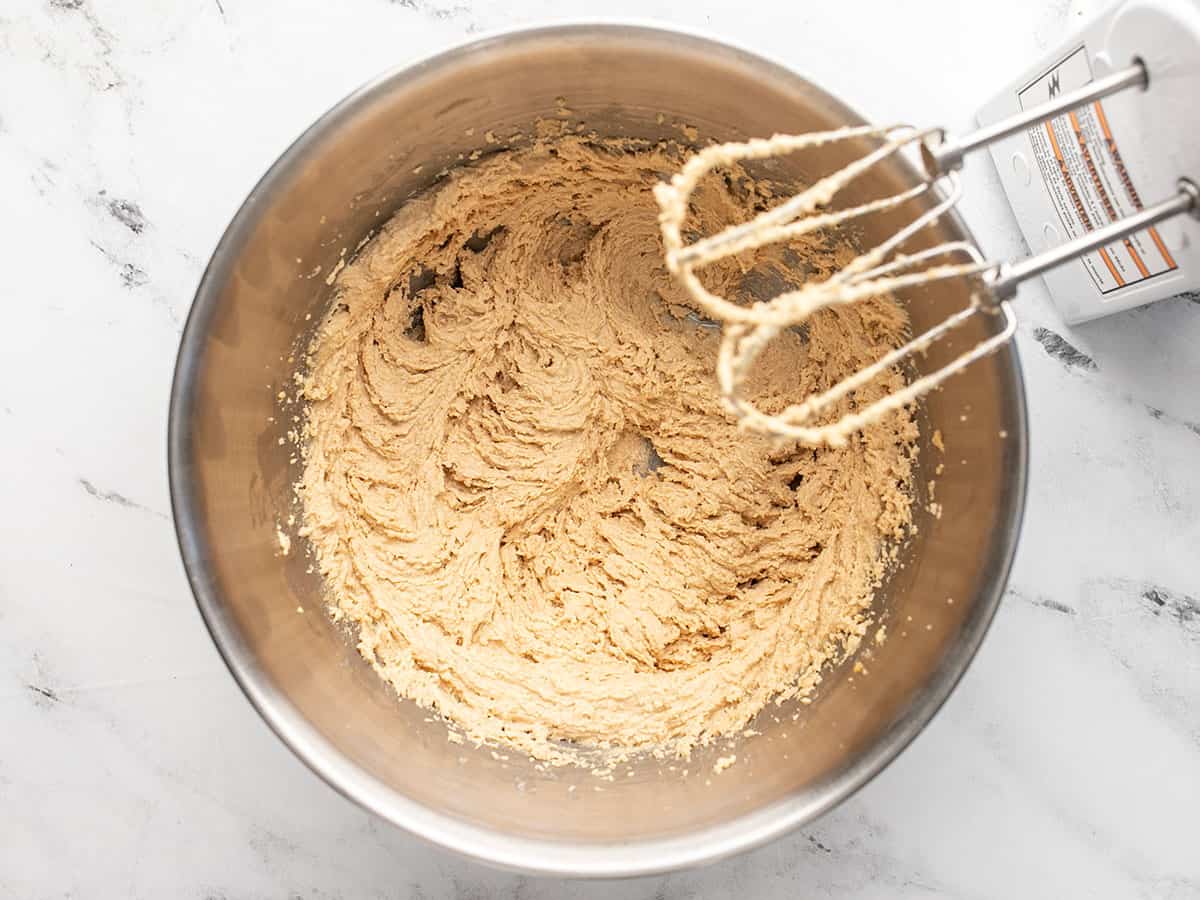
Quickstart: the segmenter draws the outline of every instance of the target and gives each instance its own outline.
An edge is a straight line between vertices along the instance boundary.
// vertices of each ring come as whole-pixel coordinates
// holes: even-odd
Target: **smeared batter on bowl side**
[[[315,550],[333,614],[358,626],[361,652],[401,695],[444,714],[472,740],[506,743],[543,760],[568,761],[574,744],[678,753],[739,730],[772,699],[812,692],[825,664],[856,646],[890,546],[908,528],[916,428],[906,411],[874,424],[842,450],[800,448],[739,431],[721,408],[712,372],[718,333],[698,319],[664,267],[652,185],[679,165],[664,149],[565,137],[493,156],[453,174],[431,193],[406,205],[337,277],[331,309],[310,346],[306,398],[303,530]],[[900,343],[908,322],[896,302],[883,298],[826,310],[767,349],[750,383],[755,401],[772,410],[846,376]],[[849,245],[810,237],[759,255],[753,266],[729,260],[705,273],[729,297],[776,293],[782,280],[830,274],[851,258]],[[694,221],[713,231],[771,203],[770,192],[735,172],[696,191]],[[904,383],[893,371],[857,393],[857,405]]]

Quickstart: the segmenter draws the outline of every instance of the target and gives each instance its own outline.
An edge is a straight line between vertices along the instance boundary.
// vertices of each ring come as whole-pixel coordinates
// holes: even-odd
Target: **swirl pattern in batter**
[[[888,552],[909,526],[915,426],[906,411],[869,427],[843,450],[801,448],[743,432],[721,408],[712,372],[718,332],[699,321],[665,268],[651,187],[679,164],[663,149],[567,137],[492,156],[449,177],[434,191],[407,204],[337,277],[330,312],[311,344],[305,386],[304,526],[328,589],[330,608],[356,626],[362,653],[399,693],[445,715],[470,739],[508,744],[543,760],[571,760],[570,744],[678,753],[741,729],[771,700],[812,692],[824,666],[857,645]],[[822,312],[765,351],[749,384],[754,401],[771,410],[846,376],[902,341],[908,321],[896,301],[880,298]],[[729,261],[705,273],[728,297],[777,292],[779,279],[832,273],[852,256],[850,245],[807,237],[748,263]],[[694,198],[694,221],[715,229],[769,203],[769,192],[740,175],[701,186]],[[902,374],[891,371],[853,398],[863,404],[903,384]]]

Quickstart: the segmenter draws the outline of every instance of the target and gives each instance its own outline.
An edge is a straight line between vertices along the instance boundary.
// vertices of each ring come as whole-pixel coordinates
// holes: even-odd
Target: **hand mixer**
[[[1196,117],[1195,93],[1200,84],[1200,11],[1193,2],[1128,2],[1112,10],[1088,38],[1100,51],[1070,45],[1062,66],[1082,57],[1088,77],[1094,67],[1109,72],[1063,92],[1058,68],[1047,70],[1018,96],[1045,82],[1049,97],[955,140],[940,128],[866,126],[708,146],[692,157],[672,179],[655,187],[668,268],[680,280],[703,313],[723,324],[716,371],[723,404],[748,429],[813,445],[843,446],[853,433],[929,392],[955,373],[999,348],[1016,333],[1016,319],[1009,302],[1022,282],[1094,253],[1122,288],[1120,252],[1149,280],[1148,252],[1137,248],[1152,244],[1162,253],[1157,267],[1174,276],[1179,291],[1179,265],[1154,226],[1184,214],[1200,219],[1200,189],[1188,175],[1200,175],[1194,146],[1200,135],[1187,127]],[[796,326],[823,308],[949,278],[968,278],[972,296],[966,308],[823,392],[771,416],[742,396],[743,382],[758,355],[781,330]],[[968,153],[1040,127],[1048,190],[1060,203],[1061,224],[1073,237],[1022,261],[988,261],[968,242],[950,242],[904,255],[904,243],[952,209],[963,193],[958,173]],[[697,272],[722,258],[892,209],[927,194],[936,200],[889,238],[862,252],[837,274],[746,306],[707,291]],[[756,218],[687,244],[682,237],[690,198],[702,177],[715,168],[842,141],[875,139],[876,148]],[[998,316],[1002,324],[995,334],[942,367],[833,422],[814,424],[812,418],[884,371],[924,350],[975,316]],[[1110,130],[1100,100],[1134,90],[1140,111],[1141,141],[1130,156],[1158,183],[1164,171],[1173,171],[1174,190],[1149,205],[1143,204]],[[840,210],[827,209],[838,192],[883,160],[908,148],[917,150],[927,179],[909,190]],[[1059,127],[1078,142],[1064,151],[1054,121],[1062,116]],[[1074,173],[1066,162],[1070,152],[1083,161]],[[1080,124],[1085,108],[1100,125]],[[1175,253],[1184,253],[1191,244],[1183,234]],[[1093,209],[1101,204],[1108,224]],[[1086,188],[1079,184],[1081,172],[1089,179]]]

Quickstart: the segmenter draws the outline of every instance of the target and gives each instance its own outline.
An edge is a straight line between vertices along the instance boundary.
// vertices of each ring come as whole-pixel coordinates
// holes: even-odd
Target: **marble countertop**
[[[1181,297],[1074,329],[1063,326],[1038,284],[1022,292],[1018,340],[1029,388],[1033,460],[1025,528],[1007,597],[979,656],[945,709],[909,750],[859,794],[815,824],[757,851],[696,871],[609,884],[534,879],[493,871],[435,849],[373,818],[326,787],[279,743],[237,691],[201,624],[181,569],[169,516],[164,447],[168,391],[180,328],[202,268],[224,226],[261,172],[306,124],[366,78],[483,30],[596,11],[582,0],[7,0],[0,9],[0,180],[5,322],[0,331],[0,874],[0,897],[607,898],[780,897],[1200,897],[1200,301]],[[607,0],[601,12],[699,27],[779,58],[878,119],[967,126],[976,107],[1059,40],[1076,11],[1059,0],[997,3],[841,1],[834,3]],[[969,166],[964,213],[993,256],[1025,252],[989,162]]]

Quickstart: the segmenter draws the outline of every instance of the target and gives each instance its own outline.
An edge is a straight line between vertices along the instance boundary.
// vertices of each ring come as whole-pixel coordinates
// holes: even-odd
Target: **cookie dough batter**
[[[909,522],[915,427],[905,412],[868,427],[844,449],[812,449],[745,433],[722,410],[712,372],[719,333],[697,315],[665,269],[651,186],[679,165],[665,150],[566,137],[488,158],[451,176],[430,194],[406,205],[338,276],[330,311],[311,345],[306,383],[304,525],[325,579],[333,612],[357,626],[361,652],[401,695],[442,713],[473,740],[506,743],[543,760],[572,759],[571,745],[679,752],[738,731],[773,698],[811,693],[824,665],[856,645],[891,542],[902,537]],[[900,343],[908,323],[895,301],[877,299],[823,311],[767,348],[748,382],[747,394],[768,411],[846,376]],[[743,261],[724,260],[704,273],[725,296],[772,295],[798,272],[827,276],[853,256],[850,246],[809,236]],[[767,206],[770,192],[735,173],[697,189],[693,222],[711,230]],[[900,373],[888,372],[856,393],[857,406],[902,385]]]

